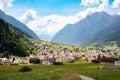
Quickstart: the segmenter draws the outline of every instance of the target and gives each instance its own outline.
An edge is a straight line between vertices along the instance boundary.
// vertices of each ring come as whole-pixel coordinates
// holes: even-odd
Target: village
[[[44,65],[53,65],[54,63],[61,64],[68,63],[72,63],[78,61],[86,61],[92,63],[107,63],[114,64],[118,66],[120,66],[120,48],[108,49],[102,49],[86,48],[88,49],[84,48],[78,47],[77,46],[65,45],[53,43],[47,42],[40,42],[34,41],[35,45],[36,45],[37,49],[35,53],[30,55],[31,56],[24,57],[20,57],[11,55],[7,58],[3,57],[4,58],[0,58],[0,63],[1,65],[20,64],[38,64],[40,63]]]

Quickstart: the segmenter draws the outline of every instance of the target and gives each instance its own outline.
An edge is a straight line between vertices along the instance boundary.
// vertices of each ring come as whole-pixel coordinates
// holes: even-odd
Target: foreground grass
[[[94,78],[96,80],[120,80],[120,70],[99,70],[98,67],[100,66],[112,68],[116,68],[117,67],[111,64],[94,64],[83,62],[77,62],[75,63],[71,63],[57,66],[53,66],[52,64],[52,66],[36,65],[30,65],[28,66],[32,68],[32,71],[30,72],[26,72],[24,73],[18,72],[18,68],[19,69],[24,66],[22,65],[18,65],[4,66],[0,65],[0,80],[80,80],[79,75],[79,74]]]

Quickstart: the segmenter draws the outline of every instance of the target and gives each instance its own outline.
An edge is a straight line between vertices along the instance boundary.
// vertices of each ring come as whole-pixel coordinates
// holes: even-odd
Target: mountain
[[[27,34],[36,39],[39,39],[36,34],[25,25],[19,21],[14,18],[14,17],[7,15],[2,11],[0,9],[0,19],[2,19],[10,24],[11,24],[15,27],[22,30],[23,31]]]
[[[93,14],[88,16],[84,19],[74,24],[69,24],[67,25],[61,30],[53,37],[52,42],[55,42],[64,44],[79,45],[88,45],[99,42],[106,40],[104,41],[111,41],[114,37],[114,41],[117,40],[116,41],[120,40],[120,37],[119,37],[118,32],[120,31],[119,29],[120,21],[120,17],[118,16],[114,16],[107,14],[109,13],[103,12],[97,12]],[[116,39],[115,37],[115,35],[118,35],[118,36],[116,36]],[[113,32],[115,33],[110,33]]]
[[[30,36],[25,34],[27,33],[25,33],[19,29],[14,27],[14,26],[1,19],[0,20],[0,56],[4,57],[8,57],[7,56],[12,54],[13,55],[20,56],[24,56],[22,57],[27,56],[30,54],[32,54],[32,52],[34,49],[34,45],[29,41],[27,37],[28,37]]]
[[[117,15],[113,17],[108,23],[104,25],[104,28],[100,30],[95,34],[94,34],[93,38],[89,40],[87,44],[91,44],[97,46],[101,46],[99,47],[106,45],[113,45],[117,44],[115,45],[120,46],[120,34],[119,36],[120,28],[120,16],[118,15]]]

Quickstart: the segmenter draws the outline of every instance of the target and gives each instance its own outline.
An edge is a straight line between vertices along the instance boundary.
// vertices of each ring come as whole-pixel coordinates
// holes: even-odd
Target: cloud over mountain
[[[112,4],[113,8],[120,8],[120,0],[114,0],[114,2]]]
[[[103,0],[102,2],[98,7],[98,9],[102,11],[106,10],[109,6],[109,0]]]
[[[30,21],[35,19],[36,17],[36,11],[31,9],[29,10],[28,10],[21,16],[19,20],[23,22],[24,23],[28,23]]]
[[[84,10],[79,12],[72,16],[63,16],[55,14],[53,14],[46,16],[38,16],[37,13],[38,15],[37,11],[30,9],[24,12],[24,14],[18,19],[21,21],[25,24],[37,34],[38,36],[43,38],[43,40],[46,40],[50,41],[51,37],[52,37],[60,30],[66,25],[70,23],[71,24],[73,24],[83,19],[87,16],[92,14],[96,12],[102,11],[106,11],[109,7],[110,6],[109,4],[109,0],[82,0],[81,3],[81,5],[88,6],[98,5],[96,6],[98,7],[88,7],[88,8]],[[48,40],[47,38],[48,36]],[[42,35],[44,36],[41,36]],[[44,38],[45,36],[45,39]]]
[[[84,18],[88,15],[90,15],[98,10],[95,8],[89,8],[87,9],[83,11],[78,12],[76,15],[72,16],[62,16],[54,14],[48,16],[40,17],[42,16],[37,16],[37,11],[33,10],[29,9],[31,10],[28,10],[25,12],[24,13],[19,19],[21,21],[25,24],[31,29],[38,35],[40,35],[40,38],[43,33],[44,37],[42,36],[43,38],[47,36],[46,35],[50,38],[51,35],[51,37],[53,36],[66,25],[69,24],[67,23],[73,24]],[[50,40],[49,38],[48,41]]]
[[[16,1],[14,0],[0,0],[0,9],[3,11],[5,11],[7,8],[12,7],[13,1]]]
[[[39,35],[44,34],[54,35],[57,31],[64,27],[67,23],[72,22],[74,22],[72,18],[71,20],[72,16],[71,17],[69,16],[70,17],[61,16],[53,14],[48,16],[40,17],[42,16],[37,16],[36,12],[37,13],[35,10],[28,10],[18,19],[21,21],[25,24],[31,29]]]
[[[98,4],[100,4],[100,0],[81,0],[81,4],[80,5],[88,6],[92,6]]]

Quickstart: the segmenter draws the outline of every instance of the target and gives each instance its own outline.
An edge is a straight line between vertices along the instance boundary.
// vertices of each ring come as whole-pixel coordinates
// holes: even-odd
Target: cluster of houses
[[[21,57],[11,56],[8,58],[0,58],[0,64],[4,65],[17,64],[22,64],[41,63],[45,65],[50,65],[54,63],[55,62],[60,62],[65,63],[79,61],[84,61],[93,62],[97,60],[99,60],[104,63],[113,63],[118,66],[120,66],[120,50],[119,48],[107,50],[105,49],[104,51],[104,49],[98,52],[97,50],[80,52],[81,51],[71,51],[67,49],[69,48],[65,47],[58,46],[54,45],[56,46],[46,45],[42,45],[38,43],[36,43],[36,44],[38,48],[37,53],[33,55],[27,56],[29,57]]]
[[[33,55],[32,55],[29,57],[16,57],[14,56],[8,59],[9,58],[0,58],[0,64],[3,65],[18,64],[25,64],[36,63],[36,61],[41,60],[38,62],[40,62],[45,65],[50,65],[54,63],[52,62],[63,62],[61,63],[73,62],[79,60],[80,57],[78,53],[72,54],[74,53],[66,54],[61,53],[59,54],[48,54],[39,56]]]
[[[73,62],[78,61],[80,59],[80,55],[77,53],[69,53],[63,54],[65,53],[58,53],[54,54],[51,54],[43,55],[39,57],[42,61],[42,63],[46,65],[47,63],[48,65],[53,63],[54,62],[63,62],[61,63]]]
[[[1,65],[5,65],[18,64],[25,63],[23,64],[28,64],[29,62],[29,57],[19,57],[13,56],[9,58],[0,58],[0,63]]]
[[[102,60],[103,63],[110,63],[114,64],[118,66],[120,66],[120,62],[119,58],[115,58],[111,57],[114,56],[109,54],[109,53],[104,54],[90,53],[84,53],[86,54],[82,53],[74,53],[76,52],[70,53],[66,53],[60,52],[62,53],[56,53],[50,54],[52,53],[37,55],[32,55],[28,57],[17,57],[13,56],[9,58],[0,58],[0,64],[3,65],[18,64],[29,64],[33,63],[37,64],[35,63],[40,63],[40,62],[45,65],[50,65],[54,63],[52,62],[60,62],[65,63],[79,61],[85,61],[92,62],[92,60],[94,60],[98,59],[98,55],[106,57],[99,60]]]
[[[120,66],[120,62],[119,58],[115,58],[111,57],[114,56],[108,53],[104,53],[98,54],[96,52],[92,53],[76,53],[74,52],[70,53],[66,52],[66,53],[63,52],[59,53],[54,53],[52,54],[50,53],[38,55],[32,55],[28,57],[17,57],[13,56],[9,58],[0,58],[0,64],[4,65],[17,64],[28,64],[33,63],[37,64],[35,63],[40,63],[40,62],[45,65],[50,65],[54,63],[52,62],[60,62],[65,63],[79,61],[84,61],[93,62],[91,61],[96,60],[98,59],[98,55],[103,56],[105,57],[98,60],[101,60],[102,63],[110,63],[114,64],[118,66]]]

